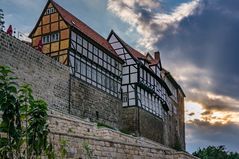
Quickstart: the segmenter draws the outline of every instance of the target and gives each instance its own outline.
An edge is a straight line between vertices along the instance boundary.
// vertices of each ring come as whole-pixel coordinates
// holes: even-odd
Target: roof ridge
[[[135,49],[123,40],[117,35],[119,34],[116,34],[112,29],[111,33],[112,31],[114,35],[115,34],[117,37],[118,39],[119,37],[120,42],[121,42],[126,46],[129,51],[134,51],[134,53],[131,52],[132,55],[135,56],[135,53],[138,54],[138,56],[137,54],[135,58],[139,58],[140,55],[141,57],[140,58],[144,57],[146,60],[146,58],[145,54],[142,53]]]
[[[82,23],[87,27],[97,34],[102,38],[106,40],[105,38],[93,29],[83,21],[78,18],[71,13],[60,5],[53,0],[49,0],[56,5],[69,14]]]
[[[64,21],[69,25],[73,27],[78,30],[90,39],[94,41],[99,45],[110,52],[116,58],[122,62],[124,61],[118,56],[118,55],[113,48],[105,38],[89,26],[81,20],[65,9],[54,1],[53,0],[49,0],[56,9],[61,16]]]

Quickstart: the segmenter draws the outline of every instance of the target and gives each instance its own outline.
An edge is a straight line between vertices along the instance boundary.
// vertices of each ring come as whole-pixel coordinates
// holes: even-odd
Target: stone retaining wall
[[[56,151],[59,153],[61,145],[61,141],[66,141],[67,158],[81,159],[87,158],[86,151],[83,145],[86,144],[89,146],[92,151],[92,158],[109,159],[146,159],[150,158],[155,159],[197,159],[197,158],[187,153],[183,152],[179,152],[147,139],[143,138],[136,137],[122,133],[118,131],[107,128],[98,128],[97,124],[84,121],[78,119],[73,116],[67,116],[60,113],[56,111],[50,111],[49,114],[49,119],[51,134],[51,140],[55,146]]]
[[[21,84],[26,83],[31,85],[34,89],[33,93],[35,97],[45,99],[50,107],[64,112],[68,112],[69,98],[68,93],[69,95],[69,68],[61,64],[49,57],[36,50],[28,45],[13,37],[11,37],[0,31],[0,65],[10,66],[13,70],[15,74],[18,78],[18,82]]]
[[[119,115],[121,111],[122,107],[122,101],[119,99],[113,96],[94,87],[87,83],[82,81],[75,77],[71,76],[71,109],[70,113],[83,118],[87,118],[91,121],[97,122],[99,123],[103,123],[112,127],[119,128],[120,119]]]

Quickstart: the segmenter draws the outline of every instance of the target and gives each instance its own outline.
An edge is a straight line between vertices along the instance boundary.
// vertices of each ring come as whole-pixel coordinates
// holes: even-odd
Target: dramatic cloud
[[[239,1],[228,0],[225,4],[223,0],[219,0],[211,2],[204,2],[204,8],[201,14],[191,16],[181,22],[178,27],[179,32],[175,34],[168,32],[165,33],[165,38],[157,43],[160,51],[162,51],[163,58],[167,67],[171,67],[171,70],[185,79],[184,82],[187,90],[194,88],[202,90],[203,89],[214,93],[215,94],[230,96],[238,99],[239,97],[237,92],[239,88],[239,77],[238,62],[239,56],[237,52],[239,48],[237,42],[239,39],[239,34],[238,30],[239,24],[239,18],[237,12],[234,8],[239,5]],[[181,69],[174,69],[176,65],[181,66]],[[174,61],[174,66],[171,66],[171,61]],[[236,13],[234,15],[230,12]]]
[[[162,13],[158,7],[160,6],[159,2],[152,0],[131,0],[133,1],[124,0],[120,1],[116,0],[108,0],[108,9],[110,10],[118,16],[124,21],[128,23],[133,26],[142,37],[139,41],[141,45],[150,50],[155,49],[155,45],[163,36],[165,31],[171,30],[176,31],[179,23],[184,19],[189,16],[193,14],[196,9],[200,6],[200,0],[194,0],[190,2],[186,3],[182,3],[169,13]]]
[[[168,3],[162,0],[160,2],[151,0],[149,3],[159,3],[150,8],[150,5],[142,6],[135,0],[129,4],[124,1],[120,1],[108,0],[108,8],[123,21],[131,25],[140,36],[138,43],[145,48],[146,52],[152,49],[158,49],[161,53],[163,66],[169,70],[183,88],[186,94],[186,120],[187,124],[186,128],[188,147],[189,151],[196,150],[198,146],[204,146],[216,144],[221,144],[225,145],[231,150],[239,150],[238,145],[239,141],[234,139],[239,132],[239,92],[239,66],[238,62],[239,56],[238,52],[239,48],[238,42],[239,40],[239,7],[239,1],[231,0],[216,0],[212,1],[208,0],[201,0],[187,1],[187,3],[180,4],[173,9],[166,12],[161,8],[163,2]]]

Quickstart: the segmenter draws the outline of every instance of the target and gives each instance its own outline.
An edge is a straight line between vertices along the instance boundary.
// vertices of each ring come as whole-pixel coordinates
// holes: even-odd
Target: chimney
[[[157,51],[155,53],[154,51],[154,56],[155,60],[158,60],[156,61],[160,60],[160,53],[161,52]]]

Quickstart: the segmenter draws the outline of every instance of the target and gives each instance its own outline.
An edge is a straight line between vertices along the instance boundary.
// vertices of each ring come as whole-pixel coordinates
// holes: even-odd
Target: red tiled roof
[[[141,59],[145,60],[149,62],[149,65],[155,65],[159,63],[160,61],[160,59],[156,59],[154,58],[149,54],[145,55],[145,54],[142,53],[132,47],[125,42],[112,30],[109,36],[112,34],[114,34],[119,40],[126,48],[133,57],[134,58],[138,60]],[[153,60],[148,60],[147,57],[147,55],[149,55],[152,59]]]
[[[110,34],[110,35],[113,34],[115,35],[126,48],[132,56],[136,59],[146,59],[146,56],[135,49],[133,48],[125,42],[112,30]]]
[[[150,65],[155,65],[159,63],[159,60],[154,59],[150,61]]]
[[[157,60],[152,57],[153,58],[152,60],[148,60],[146,56],[147,55],[145,55],[142,53],[133,48],[121,39],[117,34],[113,32],[124,45],[130,53],[135,59],[143,59],[148,61],[150,65],[155,65],[159,63],[160,61],[161,60]]]
[[[143,59],[148,61],[149,63],[149,65],[156,65],[160,62],[159,58],[158,60],[153,58],[152,60],[148,60],[146,56],[146,55],[143,54],[138,51],[127,44],[125,42],[125,45],[130,53],[133,54],[131,55],[135,57],[133,58],[139,59]]]
[[[147,53],[146,57],[149,62],[149,65],[154,65],[158,64],[160,60],[158,59],[156,59],[153,57],[152,56],[150,53]],[[151,59],[148,59],[149,58]]]
[[[112,47],[104,37],[103,37],[87,25],[83,22],[77,18],[69,12],[55,2],[56,1],[51,0],[50,1],[52,4],[57,10],[62,17],[67,23],[75,28],[100,45],[110,52],[119,59],[120,59],[117,54]]]
[[[134,58],[139,59],[143,59],[149,62],[149,65],[156,65],[161,61],[158,59],[154,59],[152,56],[153,59],[152,60],[148,60],[146,56],[146,55],[143,54],[133,48],[127,44],[125,42],[125,45]]]
[[[146,59],[146,56],[138,51],[127,44],[124,46],[126,46],[128,50],[132,55],[133,56],[137,59]]]

